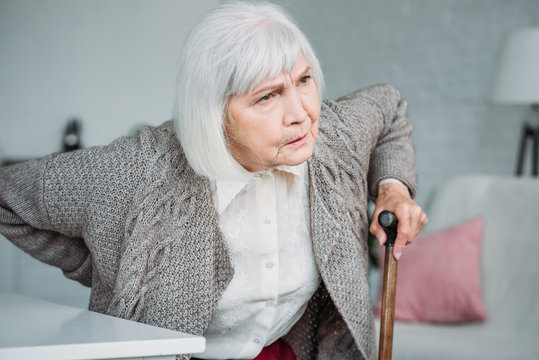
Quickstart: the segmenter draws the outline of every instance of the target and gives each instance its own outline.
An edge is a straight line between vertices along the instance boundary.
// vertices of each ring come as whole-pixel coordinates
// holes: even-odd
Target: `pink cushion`
[[[451,323],[481,321],[487,319],[487,311],[482,299],[480,269],[480,246],[483,229],[483,218],[477,218],[445,230],[420,235],[407,247],[398,263],[397,290],[396,295],[395,320],[414,322],[443,323]],[[375,316],[380,317],[382,285],[378,300],[374,310]],[[379,264],[384,264],[385,247],[380,247],[378,255]]]

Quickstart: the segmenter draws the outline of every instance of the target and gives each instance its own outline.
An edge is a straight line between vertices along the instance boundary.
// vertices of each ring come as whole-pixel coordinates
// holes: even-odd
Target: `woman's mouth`
[[[302,136],[297,138],[294,140],[290,142],[285,144],[285,146],[289,146],[289,145],[293,146],[297,146],[302,145],[306,142],[308,133],[306,133],[306,134]]]

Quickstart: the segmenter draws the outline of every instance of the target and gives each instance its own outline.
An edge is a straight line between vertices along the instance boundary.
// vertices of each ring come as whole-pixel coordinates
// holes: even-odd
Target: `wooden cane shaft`
[[[385,250],[385,262],[383,280],[382,305],[381,312],[379,355],[379,360],[390,360],[392,357],[393,332],[394,322],[395,304],[397,269],[398,262],[393,255],[393,246],[388,246]]]

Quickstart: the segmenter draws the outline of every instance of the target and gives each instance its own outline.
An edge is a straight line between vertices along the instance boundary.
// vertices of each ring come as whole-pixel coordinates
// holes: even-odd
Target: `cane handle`
[[[385,246],[393,247],[397,234],[397,229],[398,221],[396,216],[390,211],[384,210],[379,214],[378,221],[381,226],[386,234],[387,238],[385,244]]]

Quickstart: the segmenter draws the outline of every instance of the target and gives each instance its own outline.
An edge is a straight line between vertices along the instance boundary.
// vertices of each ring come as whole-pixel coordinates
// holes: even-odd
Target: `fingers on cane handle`
[[[382,227],[385,233],[386,233],[387,239],[384,246],[393,247],[395,240],[397,236],[397,228],[398,222],[397,218],[394,213],[389,211],[385,210],[379,214],[378,218],[378,222]]]

